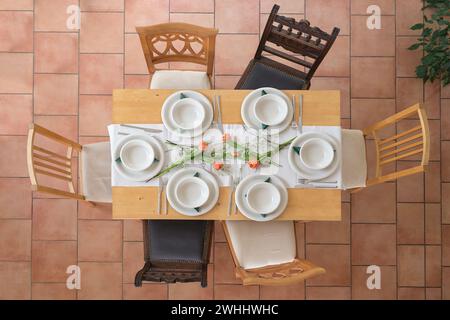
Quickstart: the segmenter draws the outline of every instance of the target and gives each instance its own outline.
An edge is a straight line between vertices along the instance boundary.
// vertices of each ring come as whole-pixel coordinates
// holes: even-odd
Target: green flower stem
[[[200,156],[202,161],[211,164],[216,161],[231,158],[231,153],[227,152],[217,152],[214,157],[209,156],[196,147],[183,147],[167,140],[169,144],[180,147],[185,152],[184,156],[167,167],[154,176],[151,180],[162,176],[168,173],[172,170],[183,165],[190,160],[194,160]],[[261,163],[267,159],[269,159],[269,163],[277,166],[281,166],[270,158],[275,154],[279,152],[291,144],[295,137],[279,145],[275,148],[267,152],[261,154],[251,151],[248,145],[243,146],[234,141],[229,140],[225,143],[239,151],[239,156],[234,158],[246,161],[254,158],[258,159]],[[219,145],[225,145],[218,143],[217,144],[213,144],[210,146]]]

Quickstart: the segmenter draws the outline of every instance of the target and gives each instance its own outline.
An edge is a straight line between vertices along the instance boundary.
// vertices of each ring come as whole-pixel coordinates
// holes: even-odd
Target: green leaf
[[[269,177],[265,180],[264,181],[264,182],[269,183],[271,183],[271,178]]]
[[[419,65],[416,69],[416,74],[419,78],[423,78],[422,79],[426,77],[427,71],[427,67],[422,65]]]
[[[180,94],[180,99],[188,98],[187,97],[185,94],[181,93]]]
[[[200,212],[201,208],[202,207],[195,207],[194,210],[198,212]]]
[[[422,23],[418,23],[410,27],[411,30],[417,30],[422,29],[424,28],[424,24]]]
[[[299,156],[300,153],[300,149],[302,148],[298,146],[294,146],[293,148],[294,152],[298,154]]]
[[[264,218],[266,218],[267,215],[266,214],[262,214],[260,215]]]
[[[200,174],[201,173],[197,172],[194,174],[195,175],[193,176],[198,178],[200,175]]]
[[[116,162],[121,163],[121,158],[119,157],[116,159],[115,160]]]
[[[418,49],[421,45],[420,43],[415,43],[417,44],[414,44],[409,47],[408,46],[408,50],[414,50]]]
[[[261,95],[265,95],[268,93],[264,90],[262,90]]]
[[[158,158],[154,158],[155,163],[156,162],[159,162],[159,159]]]
[[[266,124],[261,124],[262,129],[264,130],[268,128],[270,126]]]

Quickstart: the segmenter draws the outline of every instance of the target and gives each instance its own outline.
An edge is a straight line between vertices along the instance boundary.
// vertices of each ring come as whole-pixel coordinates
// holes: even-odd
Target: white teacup
[[[303,164],[308,168],[314,170],[320,170],[325,168],[329,166],[332,162],[334,158],[334,152],[333,148],[330,143],[323,139],[317,138],[311,138],[304,142],[300,150],[300,158]]]
[[[120,156],[121,162],[124,166],[126,168],[132,171],[141,171],[146,169],[151,166],[155,159],[154,151],[151,145],[145,141],[139,139],[135,139],[127,142],[123,145],[120,151]]]
[[[201,126],[204,120],[205,116],[205,112],[204,108],[202,104],[196,100],[192,98],[183,98],[174,103],[172,109],[171,116],[175,124],[180,128],[186,130],[190,130],[195,129]]]
[[[265,182],[258,182],[250,187],[247,193],[247,202],[250,208],[255,212],[259,214],[268,214],[272,212],[277,209],[280,203],[281,199],[280,192],[273,184]]]
[[[277,95],[273,94],[266,94],[261,96],[255,101],[254,108],[254,114],[256,118],[260,123],[272,126],[280,124],[286,118],[288,111],[288,107],[284,99]]]
[[[197,177],[185,177],[178,182],[175,187],[175,195],[178,202],[183,206],[189,208],[196,208],[200,207],[206,203],[209,197],[210,191],[207,183],[201,179]]]

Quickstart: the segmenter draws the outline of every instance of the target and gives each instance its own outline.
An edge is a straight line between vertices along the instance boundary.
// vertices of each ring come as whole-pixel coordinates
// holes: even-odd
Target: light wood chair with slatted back
[[[215,47],[215,41],[218,30],[185,23],[166,23],[151,26],[135,27],[139,35],[144,54],[149,71],[152,76],[150,87],[152,89],[210,89],[214,63]],[[187,62],[206,66],[206,72],[196,71],[166,70],[156,70],[154,65],[166,62]]]
[[[28,169],[33,191],[46,193],[58,196],[62,196],[79,200],[85,200],[92,203],[99,202],[109,203],[112,202],[111,171],[111,155],[109,142],[104,142],[89,144],[83,146],[62,136],[36,124],[30,124],[28,133],[27,154],[27,159]],[[77,161],[77,158],[73,157],[76,152],[78,155],[80,164],[79,168],[80,174],[80,192],[77,192],[74,182],[77,178],[72,172],[73,161]],[[44,147],[43,143],[48,143],[52,143],[51,147]],[[64,184],[67,188],[63,188]]]
[[[236,277],[241,279],[244,285],[290,285],[319,275],[325,273],[325,269],[318,266],[307,260],[299,259],[297,255],[295,229],[293,221],[273,221],[265,222],[243,221],[222,221],[223,227],[235,266]]]
[[[370,186],[394,180],[414,174],[424,172],[429,162],[430,146],[430,137],[429,126],[427,116],[425,111],[419,103],[414,105],[366,128],[362,131],[358,130],[343,130],[342,135],[343,161],[343,185],[344,189],[352,189],[352,192],[360,191],[363,187]],[[374,177],[367,178],[366,139],[368,137],[374,138],[375,150],[376,164]],[[388,166],[393,164],[398,160],[407,160],[414,157],[413,161],[420,157],[420,165],[397,171],[387,172]],[[417,121],[417,125],[400,132],[397,125],[403,120],[408,119],[411,121]],[[397,134],[381,138],[381,132],[391,126],[397,129]]]

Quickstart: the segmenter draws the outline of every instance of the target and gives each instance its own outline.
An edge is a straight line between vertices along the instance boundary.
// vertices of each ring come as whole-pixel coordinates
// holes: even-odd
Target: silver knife
[[[152,133],[160,133],[163,131],[159,129],[147,128],[136,126],[124,124],[120,124],[120,126],[130,128],[137,129]]]
[[[158,192],[157,207],[158,215],[161,215],[161,195],[163,190],[163,186],[162,179],[160,176],[158,179],[158,184],[159,184],[158,188]]]
[[[299,110],[298,125],[298,129],[299,133],[302,133],[303,117],[303,96],[301,93],[298,97],[299,101]]]

